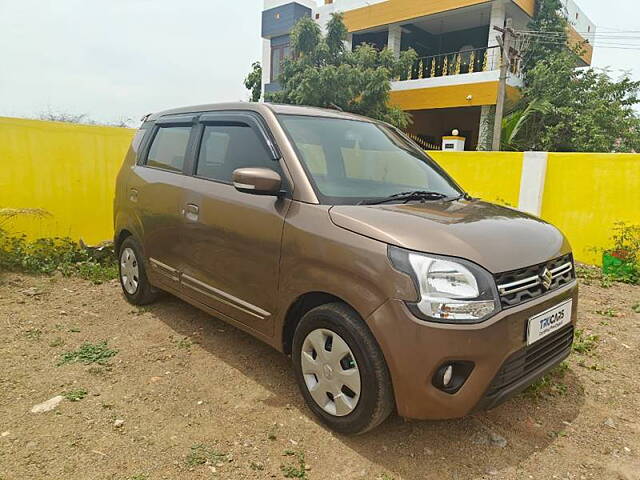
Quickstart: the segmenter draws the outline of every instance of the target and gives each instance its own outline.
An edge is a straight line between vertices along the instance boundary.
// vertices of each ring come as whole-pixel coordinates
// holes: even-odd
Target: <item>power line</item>
[[[640,36],[605,36],[596,37],[592,40],[584,40],[590,45],[595,48],[610,49],[633,50],[640,50]],[[566,34],[558,32],[522,31],[517,31],[516,33],[533,41],[539,44],[548,45],[566,45]]]
[[[627,34],[623,35],[613,34],[600,34],[594,33],[587,36],[596,38],[615,39],[619,39],[640,38],[640,32],[633,32],[633,34]],[[526,31],[518,31],[516,32],[523,35],[532,36],[555,37],[564,37],[568,36],[565,32],[546,32],[538,31],[540,32]]]
[[[575,32],[581,34],[604,35],[619,35],[636,34],[640,34],[640,30],[622,30],[615,32],[611,32],[589,31],[579,31],[575,30]],[[564,35],[564,32],[554,31],[532,30],[519,30],[519,32],[524,33],[549,34]]]

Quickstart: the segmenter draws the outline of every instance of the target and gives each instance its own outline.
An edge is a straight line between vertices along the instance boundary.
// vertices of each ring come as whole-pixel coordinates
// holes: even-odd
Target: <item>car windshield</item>
[[[355,204],[368,200],[384,199],[402,192],[422,191],[442,194],[440,198],[459,198],[463,193],[451,178],[424,153],[411,142],[389,127],[383,124],[364,121],[336,118],[280,114],[279,119],[294,146],[322,204]],[[426,197],[414,197],[424,202]],[[398,202],[408,201],[399,198]],[[433,199],[439,198],[434,194]]]

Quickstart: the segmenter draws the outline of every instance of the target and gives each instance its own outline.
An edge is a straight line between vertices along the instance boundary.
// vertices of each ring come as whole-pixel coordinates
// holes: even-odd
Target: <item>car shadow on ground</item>
[[[562,378],[559,393],[538,397],[519,395],[493,410],[461,419],[442,421],[406,421],[394,415],[382,425],[362,436],[350,437],[335,435],[338,441],[381,468],[392,471],[406,479],[481,478],[492,478],[500,472],[508,471],[516,474],[518,465],[534,459],[538,453],[553,446],[555,439],[562,435],[579,413],[584,403],[583,387],[575,374],[569,369]],[[172,296],[166,295],[157,303],[148,307],[148,311],[178,334],[201,346],[210,355],[212,362],[223,362],[267,389],[272,395],[264,401],[269,407],[294,408],[315,421],[300,395],[291,370],[289,358],[244,332],[221,321]],[[362,476],[365,472],[354,472],[354,477]]]

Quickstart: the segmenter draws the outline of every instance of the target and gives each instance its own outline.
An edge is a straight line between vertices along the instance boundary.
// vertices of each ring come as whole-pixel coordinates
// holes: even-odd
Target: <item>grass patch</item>
[[[90,281],[95,284],[101,284],[118,277],[118,266],[115,264],[102,264],[88,261],[90,262],[82,262],[74,264],[61,266],[60,270],[64,276],[76,276]]]
[[[30,329],[25,332],[25,336],[27,339],[36,341],[40,340],[42,333],[43,332],[39,329]]]
[[[632,306],[632,311],[634,311],[636,313],[640,313],[640,303],[638,303]]]
[[[57,347],[64,345],[65,341],[61,338],[63,337],[57,337],[49,343],[49,346],[54,348]]]
[[[206,464],[214,464],[221,461],[225,458],[226,454],[220,452],[209,446],[202,444],[196,444],[191,447],[190,451],[185,460],[185,464],[189,467],[194,467]]]
[[[281,465],[281,470],[285,478],[295,478],[306,479],[308,478],[307,471],[308,469],[305,462],[305,456],[303,452],[297,452],[290,450],[285,450],[284,455],[286,456],[295,457],[295,462]]]
[[[538,399],[547,396],[563,396],[567,394],[568,388],[566,384],[562,381],[566,374],[569,368],[568,364],[565,362],[562,363],[532,384],[522,393],[529,398]]]
[[[87,396],[88,392],[86,389],[80,388],[81,389],[71,390],[63,393],[62,395],[68,400],[74,402],[76,402],[83,399]]]
[[[38,274],[51,274],[57,271],[66,276],[76,276],[93,282],[97,284],[116,278],[118,273],[117,264],[112,247],[107,245],[100,247],[90,247],[67,238],[42,238],[35,240],[28,240],[25,235],[12,236],[7,231],[0,229],[0,270]]]
[[[582,280],[584,284],[590,285],[593,281],[602,280],[602,274],[601,270],[595,267],[583,265],[576,265],[576,274],[578,278]]]
[[[609,309],[600,310],[596,310],[596,314],[607,317],[612,318],[617,317],[620,315],[619,314],[616,310],[612,308],[607,308]]]
[[[614,282],[614,278],[608,275],[603,275],[601,278],[600,284],[601,288],[607,289],[611,287],[612,286]]]
[[[186,337],[181,339],[176,342],[177,347],[181,349],[189,349],[192,345],[192,343],[189,338]]]
[[[592,334],[588,334],[582,329],[577,329],[575,332],[575,337],[572,349],[575,352],[581,354],[589,354],[596,348],[599,341],[599,336]]]
[[[71,363],[79,363],[88,364],[97,363],[103,365],[107,362],[108,359],[116,355],[118,352],[117,350],[109,349],[106,340],[97,344],[85,343],[80,346],[77,350],[64,353],[60,358],[57,365],[59,366]]]

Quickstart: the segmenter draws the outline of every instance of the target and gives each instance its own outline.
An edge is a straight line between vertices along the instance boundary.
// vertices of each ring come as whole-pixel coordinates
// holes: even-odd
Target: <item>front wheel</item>
[[[296,379],[307,404],[321,421],[337,432],[345,434],[361,434],[372,429],[384,421],[394,409],[393,394],[389,372],[382,353],[373,335],[356,312],[345,304],[333,303],[314,308],[304,315],[296,329],[293,342],[292,357]]]

